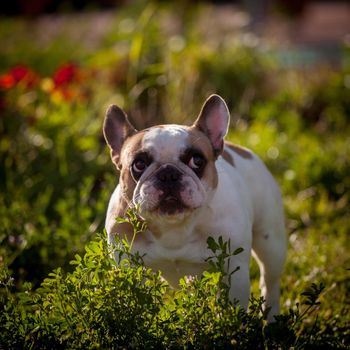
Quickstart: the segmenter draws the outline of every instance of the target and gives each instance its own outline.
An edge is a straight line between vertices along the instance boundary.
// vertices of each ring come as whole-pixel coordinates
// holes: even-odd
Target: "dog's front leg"
[[[230,265],[230,271],[234,271],[238,267],[240,268],[233,273],[231,277],[230,290],[229,295],[231,302],[235,303],[236,302],[245,310],[247,310],[250,294],[250,281],[249,266],[250,254],[247,252],[243,252],[236,256],[231,258]]]

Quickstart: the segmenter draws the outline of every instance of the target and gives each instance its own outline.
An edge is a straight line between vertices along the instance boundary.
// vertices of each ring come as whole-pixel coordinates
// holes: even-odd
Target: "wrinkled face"
[[[154,218],[161,216],[174,220],[183,218],[190,214],[196,209],[204,205],[217,185],[217,174],[215,166],[215,158],[212,146],[207,136],[196,128],[175,125],[152,127],[136,134],[126,140],[122,149],[120,162],[121,166],[121,184],[122,190],[129,203],[139,207],[140,213],[145,219]]]

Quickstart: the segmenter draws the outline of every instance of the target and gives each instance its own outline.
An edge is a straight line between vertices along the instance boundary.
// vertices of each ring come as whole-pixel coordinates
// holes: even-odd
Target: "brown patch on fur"
[[[111,230],[112,233],[121,237],[121,238],[125,238],[125,235],[128,240],[131,240],[133,236],[133,228],[130,224],[126,223],[119,223],[115,222],[112,227]],[[113,215],[113,219],[125,217],[126,212],[128,208],[128,206],[127,202],[124,198],[120,198],[119,202],[115,202],[113,207],[111,211],[111,215]]]
[[[222,156],[226,162],[227,162],[233,166],[235,166],[234,160],[231,154],[224,149],[223,154],[222,152]]]
[[[252,154],[249,150],[238,145],[237,145],[227,142],[224,143],[232,150],[240,156],[245,159],[253,159],[253,155]]]
[[[126,139],[122,147],[118,163],[114,162],[120,172],[120,181],[119,179],[120,191],[121,197],[115,208],[113,208],[113,213],[117,219],[117,217],[125,217],[126,213],[133,198],[134,191],[137,184],[130,174],[130,167],[133,160],[133,154],[141,149],[144,132],[145,131],[141,131],[130,137]],[[133,228],[131,224],[125,223],[116,223],[113,227],[113,233],[120,235],[123,239],[126,234],[127,239],[131,240],[133,236]]]
[[[118,169],[120,170],[120,176],[121,180],[120,182],[122,194],[127,201],[130,202],[132,201],[134,191],[137,184],[132,177],[130,172],[130,168],[134,159],[135,153],[142,151],[142,144],[145,131],[144,130],[137,133],[131,137],[126,140],[122,148],[120,157],[120,161],[118,165]]]
[[[215,165],[216,158],[214,154],[214,150],[208,137],[196,127],[189,127],[189,145],[196,148],[202,152],[205,156],[207,160],[207,163],[203,174],[202,179],[206,181],[208,185],[212,188],[216,188],[218,183],[218,177]]]
[[[115,164],[119,170],[122,170],[122,165],[123,165],[127,164],[128,160],[132,154],[133,153],[138,150],[141,149],[142,145],[143,135],[144,137],[145,130],[138,132],[130,137],[127,138],[124,143],[121,149],[121,150],[118,163],[115,162],[113,158],[112,159],[112,160]]]
[[[114,235],[118,235],[122,239],[126,238],[129,242],[129,244],[132,240],[134,235],[134,229],[132,225],[126,222],[125,223],[121,223],[115,222],[114,226],[113,224],[112,232]],[[121,197],[112,210],[114,218],[126,218],[126,213],[129,208],[128,202],[124,199],[126,198]],[[135,241],[147,241],[145,235],[139,234],[135,236]],[[142,221],[140,217],[139,219],[141,221]]]

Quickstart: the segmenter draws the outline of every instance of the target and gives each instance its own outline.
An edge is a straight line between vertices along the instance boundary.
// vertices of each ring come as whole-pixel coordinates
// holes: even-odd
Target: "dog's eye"
[[[137,159],[133,162],[132,167],[133,172],[137,173],[138,174],[142,173],[147,167],[147,166],[146,162],[142,159]]]
[[[205,161],[204,157],[198,154],[194,154],[190,159],[188,163],[188,166],[195,170],[199,170],[200,169],[205,165]]]
[[[134,159],[130,167],[131,174],[135,181],[138,181],[141,176],[146,169],[152,162],[152,157],[146,152],[140,152]]]

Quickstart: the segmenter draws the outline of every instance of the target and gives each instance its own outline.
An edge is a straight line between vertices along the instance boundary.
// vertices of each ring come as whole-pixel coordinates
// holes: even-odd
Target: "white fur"
[[[178,125],[168,125],[165,127],[154,127],[148,130],[145,134],[143,141],[143,148],[151,150],[152,154],[160,161],[166,161],[177,160],[178,156],[185,147],[188,137],[188,133],[185,129]]]
[[[240,266],[240,270],[232,275],[230,296],[232,301],[237,299],[242,307],[247,308],[250,292],[249,263],[252,249],[261,271],[260,287],[267,304],[272,309],[268,319],[279,313],[279,281],[283,268],[286,251],[286,239],[281,198],[279,190],[272,176],[258,157],[253,154],[250,159],[245,159],[227,147],[234,160],[234,167],[221,157],[216,162],[218,177],[218,187],[211,193],[207,196],[199,208],[174,220],[161,216],[152,218],[149,229],[142,234],[144,239],[135,241],[133,250],[145,255],[145,263],[150,267],[161,270],[166,280],[175,285],[180,277],[187,275],[200,275],[206,268],[204,261],[211,253],[207,248],[206,241],[209,236],[217,237],[221,235],[226,240],[230,239],[233,250],[239,247],[245,248],[242,254],[232,257],[230,269]],[[186,143],[188,131],[177,126],[170,126],[165,129],[153,128],[144,136],[144,145],[152,149],[158,161],[175,161]],[[120,198],[118,186],[110,200],[106,223],[109,240],[113,240],[115,221],[113,210]],[[159,235],[152,234],[152,227],[163,234]]]

